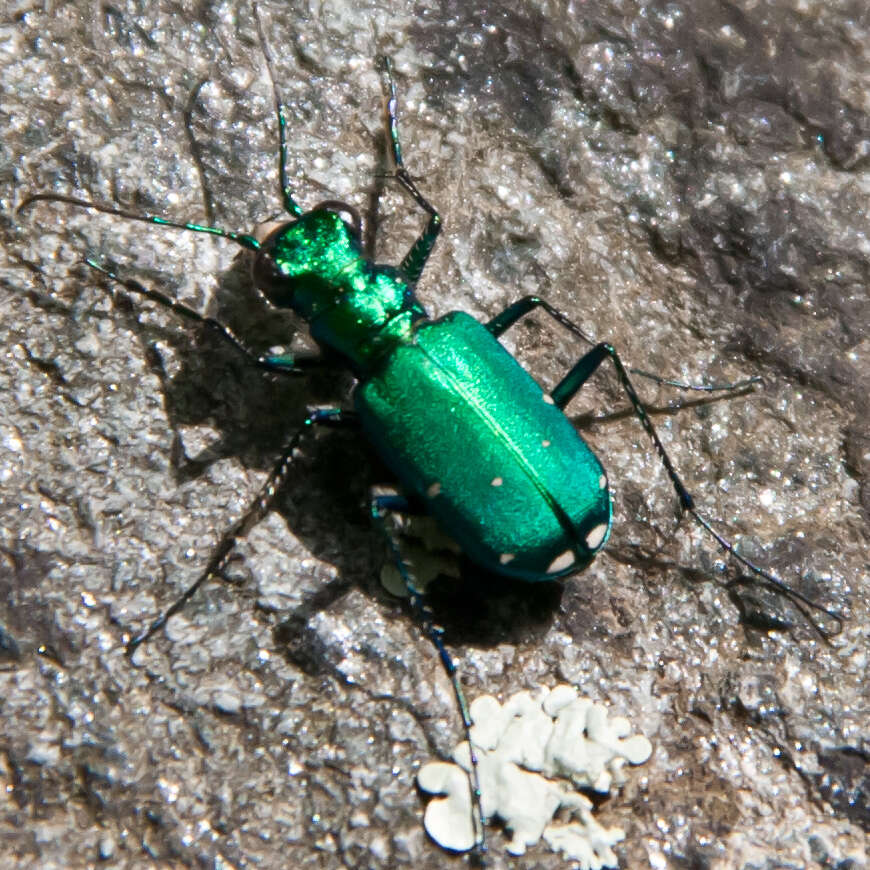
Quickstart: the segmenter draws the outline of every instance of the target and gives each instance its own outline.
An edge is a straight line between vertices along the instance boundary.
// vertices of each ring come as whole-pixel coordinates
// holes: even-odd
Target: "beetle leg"
[[[536,308],[541,308],[579,339],[594,346],[572,368],[552,392],[553,401],[562,409],[606,358],[612,362],[623,390],[631,403],[635,415],[652,441],[679,500],[682,509],[691,514],[694,519],[717,543],[732,558],[762,580],[767,586],[788,598],[824,640],[840,632],[842,625],[842,616],[818,604],[791,587],[775,575],[767,571],[740,554],[731,542],[722,535],[695,507],[694,499],[681,480],[651,421],[649,416],[629,377],[629,373],[613,346],[607,343],[595,343],[571,320],[540,297],[527,296],[512,304],[485,325],[496,338],[521,318]],[[833,630],[828,630],[810,615],[809,608],[831,620]]]
[[[441,230],[441,218],[437,211],[421,193],[405,167],[402,156],[399,134],[397,111],[397,91],[392,71],[392,60],[385,56],[384,65],[388,81],[389,95],[386,105],[386,117],[391,153],[395,167],[395,177],[422,209],[428,213],[429,217],[428,223],[401,262],[399,269],[413,289],[418,281]]]
[[[526,296],[511,304],[485,324],[486,328],[496,339],[522,318],[538,307],[543,307],[548,313],[573,332],[586,343],[594,345],[594,341],[583,333],[573,324],[568,325],[567,318],[563,322],[561,313],[554,309],[544,300],[536,296]]]
[[[452,684],[469,748],[471,765],[470,780],[472,799],[475,812],[474,825],[475,829],[475,851],[479,858],[486,852],[485,821],[482,804],[477,754],[471,738],[472,719],[456,666],[443,641],[443,631],[434,621],[432,612],[424,596],[419,590],[406,562],[403,558],[397,541],[384,522],[384,514],[388,511],[404,512],[410,506],[403,496],[385,495],[373,497],[370,504],[372,518],[385,537],[388,547],[407,590],[414,614],[423,631],[429,638],[435,647],[445,671]]]
[[[730,392],[735,393],[746,391],[752,386],[762,382],[762,377],[754,376],[730,383],[690,384],[663,377],[635,368],[631,368],[629,373],[645,378],[661,385],[689,391],[706,392]]]
[[[296,431],[261,489],[244,514],[224,532],[213,551],[205,568],[199,576],[150,626],[127,643],[126,654],[131,657],[140,645],[149,639],[166,624],[169,619],[181,610],[205,582],[218,575],[225,569],[236,541],[246,536],[265,515],[277,495],[288,479],[293,463],[293,454],[302,438],[315,425],[339,425],[356,422],[356,412],[337,409],[322,409],[313,412],[306,418],[302,426]]]
[[[266,371],[283,374],[299,374],[321,365],[322,361],[319,354],[273,356],[259,355],[234,333],[230,327],[211,317],[204,316],[195,310],[173,299],[161,291],[147,287],[134,279],[122,277],[93,258],[87,258],[84,263],[101,273],[130,292],[143,297],[171,311],[182,318],[205,327],[222,338],[247,358],[250,363]]]
[[[552,398],[556,406],[563,410],[571,399],[607,357],[607,345],[599,344],[583,356],[550,392]]]
[[[583,341],[591,345],[596,343],[557,310],[544,300],[535,296],[527,296],[510,305],[487,323],[486,327],[495,337],[499,336],[524,316],[539,307],[543,308],[546,312]],[[666,378],[642,370],[631,368],[630,372],[659,384],[685,390],[704,392],[738,392],[746,389],[762,380],[758,375],[732,383],[690,384]],[[583,384],[585,377],[578,384],[575,391]],[[594,365],[588,375],[594,371]]]

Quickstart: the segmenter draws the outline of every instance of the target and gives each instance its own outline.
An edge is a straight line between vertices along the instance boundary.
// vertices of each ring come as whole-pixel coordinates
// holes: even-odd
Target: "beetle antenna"
[[[249,250],[257,252],[261,247],[256,238],[247,234],[230,231],[215,227],[190,223],[177,222],[157,216],[147,215],[117,208],[104,204],[53,193],[41,193],[30,196],[21,203],[16,210],[16,215],[38,202],[59,202],[80,208],[93,210],[126,219],[167,227],[208,234],[230,240]]]

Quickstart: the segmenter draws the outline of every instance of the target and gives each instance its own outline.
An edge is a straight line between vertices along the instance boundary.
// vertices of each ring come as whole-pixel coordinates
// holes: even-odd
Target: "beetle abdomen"
[[[355,404],[370,440],[407,489],[419,496],[443,527],[472,559],[486,569],[532,581],[556,578],[581,568],[605,542],[610,530],[611,504],[605,473],[596,457],[542,388],[480,323],[465,313],[455,312],[435,321],[424,323],[415,333],[415,343],[399,346],[377,373],[357,388]]]

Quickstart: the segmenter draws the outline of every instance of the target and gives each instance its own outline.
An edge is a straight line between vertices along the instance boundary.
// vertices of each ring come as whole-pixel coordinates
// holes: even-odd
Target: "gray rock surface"
[[[398,263],[424,217],[384,174],[377,53],[389,52],[397,63],[406,163],[445,216],[445,229],[419,291],[435,315],[459,307],[485,319],[525,293],[541,293],[635,366],[683,380],[765,378],[756,392],[713,402],[640,382],[660,432],[700,507],[752,556],[801,590],[848,615],[842,634],[828,647],[798,618],[792,632],[770,632],[745,625],[724,583],[738,574],[687,519],[677,529],[675,500],[659,462],[606,371],[568,409],[603,459],[615,493],[616,521],[608,552],[559,590],[445,584],[436,604],[471,697],[569,681],[631,721],[654,742],[654,757],[597,811],[602,823],[624,827],[623,868],[864,868],[870,819],[870,711],[867,683],[870,344],[867,289],[870,272],[870,14],[864,2],[487,3],[441,3],[263,3],[265,25],[288,105],[291,172],[303,204],[342,197],[378,219],[377,258]],[[279,212],[271,93],[249,6],[243,3],[104,5],[75,0],[49,8],[13,1],[0,12],[0,349],[0,488],[2,492],[0,682],[3,867],[462,867],[424,837],[414,771],[460,738],[448,682],[407,609],[376,582],[385,556],[363,510],[367,488],[387,476],[352,435],[327,431],[306,446],[297,477],[237,553],[229,581],[211,583],[131,664],[122,645],[196,577],[222,531],[250,502],[306,406],[346,403],[351,379],[333,374],[277,381],[253,370],[222,344],[162,309],[115,292],[80,260],[89,253],[227,323],[259,348],[288,343],[292,322],[265,309],[251,289],[246,258],[229,244],[51,204],[14,214],[28,193],[52,190],[244,231]],[[553,384],[583,350],[543,320],[512,330],[510,344],[544,384]],[[501,833],[492,834],[492,866],[560,867],[542,848],[508,863]]]

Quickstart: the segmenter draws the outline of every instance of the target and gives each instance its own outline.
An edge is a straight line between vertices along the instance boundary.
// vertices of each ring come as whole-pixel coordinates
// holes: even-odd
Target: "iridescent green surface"
[[[354,401],[370,440],[409,490],[422,495],[429,510],[474,561],[490,570],[528,580],[550,579],[578,570],[603,545],[610,528],[611,506],[604,469],[562,413],[550,403],[544,391],[483,326],[466,314],[457,312],[419,326],[413,340],[401,345],[378,372],[358,387]]]
[[[259,264],[270,264],[271,275],[258,274],[258,281],[269,299],[276,305],[291,307],[308,322],[311,336],[322,345],[342,354],[358,375],[370,370],[376,360],[400,341],[409,339],[411,323],[425,314],[408,283],[394,267],[374,264],[364,258],[360,242],[354,231],[335,211],[317,208],[279,229],[263,242]]]
[[[308,321],[311,334],[320,344],[342,354],[360,378],[354,402],[369,439],[409,492],[422,498],[430,512],[473,560],[486,569],[528,580],[545,580],[569,574],[584,566],[606,541],[611,524],[611,505],[606,476],[599,462],[552,400],[486,328],[467,314],[456,312],[430,322],[404,276],[392,267],[373,264],[363,257],[356,231],[333,210],[318,207],[275,231],[262,245],[258,281],[273,304],[289,306]]]

